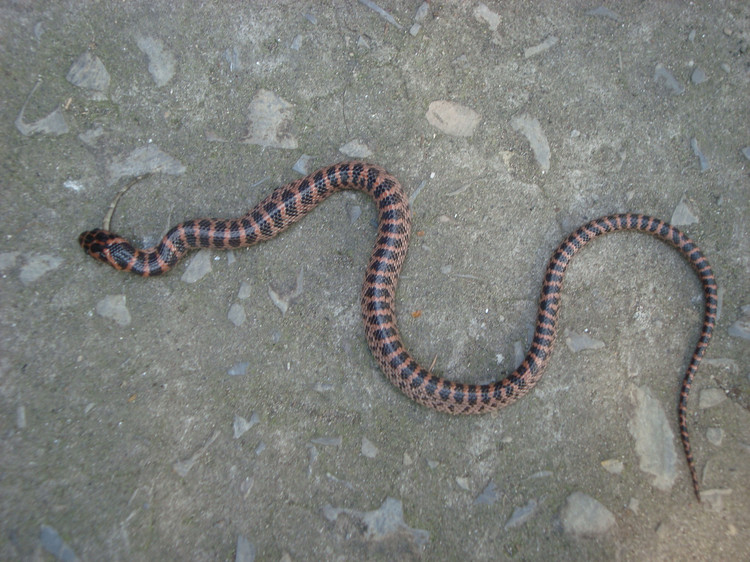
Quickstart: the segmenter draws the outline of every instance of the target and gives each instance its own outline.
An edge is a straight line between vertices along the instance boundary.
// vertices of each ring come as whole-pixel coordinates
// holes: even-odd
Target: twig
[[[110,205],[103,221],[103,229],[109,232],[112,217],[116,207],[121,197],[134,185],[140,181],[151,175],[151,171],[146,173],[132,179],[118,192]]]
[[[385,20],[400,30],[403,30],[403,26],[396,22],[396,21],[391,14],[383,9],[373,2],[369,0],[359,0],[362,4],[379,14]]]

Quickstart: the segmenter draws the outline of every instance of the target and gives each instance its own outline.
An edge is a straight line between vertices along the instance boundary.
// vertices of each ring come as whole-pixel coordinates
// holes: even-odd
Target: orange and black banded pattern
[[[476,414],[497,410],[514,402],[528,393],[541,377],[553,351],[564,275],[571,258],[589,242],[612,231],[628,230],[648,233],[674,246],[694,268],[703,286],[705,308],[701,334],[683,379],[678,407],[680,433],[695,492],[700,501],[699,483],[691,450],[687,422],[687,400],[692,381],[712,335],[717,314],[717,284],[708,262],[694,242],[678,229],[661,220],[638,214],[619,214],[602,217],[580,227],[563,241],[554,252],[545,272],[532,342],[526,357],[517,369],[497,382],[481,385],[465,384],[440,377],[423,368],[405,348],[398,331],[395,306],[395,293],[408,246],[411,227],[411,216],[407,198],[398,180],[381,167],[361,162],[344,162],[317,171],[303,178],[280,187],[241,218],[233,219],[199,219],[182,223],[172,228],[156,246],[148,249],[137,249],[121,236],[99,229],[81,233],[79,242],[89,255],[119,270],[130,271],[143,276],[159,275],[169,270],[190,250],[198,248],[232,249],[249,246],[276,236],[335,192],[348,189],[366,192],[373,198],[378,210],[378,234],[365,276],[361,300],[362,312],[368,345],[386,377],[409,397],[422,405],[451,414]]]

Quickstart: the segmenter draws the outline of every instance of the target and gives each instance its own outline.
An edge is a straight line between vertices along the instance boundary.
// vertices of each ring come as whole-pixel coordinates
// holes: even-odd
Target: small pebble
[[[427,2],[422,2],[415,12],[414,20],[418,23],[423,23],[429,14],[430,10],[430,4]]]
[[[26,417],[25,408],[23,405],[19,405],[16,410],[16,425],[18,429],[22,429],[26,428]]]
[[[95,55],[87,51],[79,56],[71,66],[65,78],[72,84],[87,91],[89,95],[92,99],[101,101],[107,99],[106,92],[108,90],[110,82],[110,76],[101,60]]]
[[[742,316],[729,327],[728,332],[730,336],[748,340],[750,340],[750,305],[743,305],[741,309]]]
[[[734,496],[732,489],[711,489],[709,490],[702,490],[700,495],[703,502],[709,506],[712,511],[716,512],[720,512],[724,510],[724,498]]]
[[[696,85],[704,82],[708,79],[704,71],[699,68],[695,68],[691,75],[691,79],[692,83]]]
[[[69,179],[63,182],[63,187],[75,192],[81,192],[84,188],[83,184],[79,181]]]
[[[250,362],[238,362],[227,370],[227,374],[231,376],[242,376],[246,374],[249,367]]]
[[[348,212],[350,223],[355,223],[362,213],[362,208],[358,205],[353,205],[348,208]]]
[[[488,25],[490,30],[494,32],[496,31],[501,21],[501,16],[488,8],[485,4],[480,2],[474,9],[473,14],[475,19],[481,22],[484,22]]]
[[[642,386],[631,390],[631,401],[636,405],[628,422],[628,429],[635,442],[635,451],[639,459],[639,468],[644,472],[653,476],[652,485],[661,491],[668,491],[674,483],[677,476],[677,454],[674,443],[674,435],[671,425],[661,404],[652,394],[648,387]]]
[[[280,294],[275,291],[270,285],[268,288],[268,293],[269,297],[274,305],[280,310],[283,316],[287,312],[289,305],[289,300],[282,298]]]
[[[674,95],[679,95],[683,93],[685,89],[676,79],[669,70],[660,63],[656,65],[654,73],[654,81],[665,86],[670,93]]]
[[[639,512],[640,503],[638,499],[634,498],[630,498],[630,499],[627,506],[630,511],[637,515]]]
[[[723,441],[724,433],[723,429],[714,427],[712,428],[708,428],[706,432],[706,437],[709,442],[713,445],[717,447],[721,445]]]
[[[302,295],[304,291],[304,269],[302,266],[297,275],[295,282],[295,288],[290,291],[283,294],[277,293],[269,284],[268,291],[269,297],[274,305],[280,310],[283,316],[289,308],[289,307],[295,299]]]
[[[718,388],[708,388],[701,391],[698,405],[699,409],[707,409],[718,405],[724,402],[727,398],[726,393],[722,390]]]
[[[228,314],[228,320],[238,327],[244,324],[246,320],[246,314],[244,308],[241,304],[235,303],[230,306]]]
[[[211,251],[204,248],[195,253],[191,258],[185,271],[181,277],[181,281],[191,284],[196,282],[211,272],[212,266]]]
[[[474,504],[477,505],[491,505],[497,502],[500,496],[500,494],[494,482],[490,480],[486,487],[479,496],[475,499]]]
[[[352,158],[367,158],[373,155],[372,150],[362,141],[354,139],[338,148],[340,152]]]
[[[239,49],[235,46],[226,49],[223,54],[224,58],[229,65],[229,71],[232,73],[242,70],[242,64],[240,60],[240,56]]]
[[[247,132],[240,142],[264,147],[295,150],[298,146],[297,138],[291,133],[294,122],[293,105],[269,90],[260,89],[253,98],[250,104],[247,121]]]
[[[175,73],[176,61],[174,55],[169,51],[165,49],[161,40],[150,37],[137,37],[136,42],[137,46],[147,57],[149,61],[148,66],[148,70],[157,87],[161,87],[167,84],[171,80]]]
[[[507,530],[520,526],[530,519],[537,510],[538,504],[535,499],[531,499],[525,506],[515,508],[510,518],[505,524],[504,529]]]
[[[49,114],[31,123],[24,122],[24,113],[29,100],[28,97],[18,114],[14,124],[21,135],[28,136],[35,134],[50,134],[58,136],[67,133],[69,129],[61,109],[59,106]],[[29,95],[29,98],[36,90],[40,82],[37,82]]]
[[[258,423],[259,423],[260,419],[257,413],[253,412],[249,421],[244,418],[240,416],[236,415],[235,416],[233,424],[233,428],[234,438],[236,439],[240,437],[251,428]]]
[[[297,160],[293,166],[292,169],[296,172],[302,175],[307,175],[309,172],[310,163],[312,159],[311,155],[303,154]]]
[[[105,318],[112,320],[120,326],[128,326],[131,322],[131,317],[128,309],[126,305],[126,295],[108,295],[96,303],[96,313]]]
[[[13,252],[8,252],[0,253],[0,272],[4,272],[15,267],[20,252],[15,251]]]
[[[692,149],[694,153],[698,158],[701,172],[704,172],[710,169],[710,165],[707,159],[701,150],[697,139],[692,138],[690,142]]]
[[[363,436],[361,446],[361,454],[368,458],[375,458],[378,453],[378,448],[369,440]]]
[[[623,462],[617,459],[608,459],[601,462],[601,466],[606,470],[612,474],[616,474],[618,475],[622,473],[624,469],[624,466]]]
[[[354,489],[354,487],[352,483],[348,481],[338,478],[332,474],[328,472],[326,474],[326,478],[335,483],[343,485],[345,487],[350,490],[350,491]]]
[[[463,137],[468,137],[472,136],[482,117],[474,110],[466,106],[453,102],[445,100],[438,100],[430,103],[426,116],[428,123],[442,132],[450,136]]]
[[[319,437],[311,439],[311,443],[318,445],[327,446],[333,446],[337,447],[341,446],[342,442],[342,437]]]
[[[418,548],[427,544],[429,540],[429,532],[409,527],[405,522],[403,516],[403,506],[402,502],[388,496],[378,510],[366,512],[345,508],[335,508],[330,505],[325,505],[322,511],[325,518],[330,522],[334,522],[340,514],[344,514],[360,523],[363,530],[364,539],[376,544],[384,544],[388,537],[408,537]]]
[[[670,219],[670,223],[675,226],[682,226],[699,223],[698,218],[694,215],[683,197],[676,207]]]
[[[538,120],[527,114],[522,114],[511,119],[511,127],[518,132],[525,136],[530,145],[536,160],[543,172],[549,171],[550,163],[551,153],[547,138]]]
[[[605,347],[604,341],[592,338],[586,334],[581,334],[571,331],[566,331],[565,340],[566,345],[572,352],[576,353],[583,350],[594,349],[601,349]]]
[[[319,456],[319,452],[317,448],[312,444],[307,444],[308,452],[308,459],[309,457],[308,466],[308,474],[312,474],[313,470],[313,467],[316,463]]]
[[[575,536],[593,538],[604,534],[616,525],[615,517],[607,508],[595,499],[581,492],[575,492],[567,498],[561,513],[560,519],[565,532]]]
[[[55,529],[47,525],[41,525],[40,540],[42,547],[60,561],[65,562],[74,562],[79,560],[77,556],[74,552],[63,540]]]
[[[36,281],[47,273],[56,269],[63,263],[62,258],[54,256],[42,254],[43,255],[33,255],[29,258],[26,264],[21,267],[19,277],[21,281],[24,285],[28,285]]]
[[[237,296],[237,298],[242,300],[246,299],[250,297],[252,292],[252,286],[248,281],[243,281],[240,285]]]
[[[552,47],[558,43],[559,39],[555,36],[549,36],[543,41],[539,44],[525,49],[524,52],[524,58],[529,58],[535,56],[544,52]]]
[[[256,555],[256,550],[253,544],[248,539],[241,535],[239,535],[237,541],[235,556],[235,562],[254,562]]]
[[[619,15],[603,5],[598,7],[587,11],[586,15],[592,16],[596,16],[608,18],[614,21],[618,21],[621,17]]]
[[[125,177],[130,178],[149,173],[159,172],[160,174],[183,175],[187,168],[178,160],[161,150],[156,144],[150,143],[135,149],[127,155],[117,157],[108,165],[109,183],[113,184],[118,180]]]
[[[245,498],[246,500],[249,494],[252,489],[254,482],[254,478],[248,475],[240,485],[240,490]]]
[[[320,393],[331,392],[334,388],[335,387],[331,384],[321,383],[318,382],[313,385],[313,390]]]

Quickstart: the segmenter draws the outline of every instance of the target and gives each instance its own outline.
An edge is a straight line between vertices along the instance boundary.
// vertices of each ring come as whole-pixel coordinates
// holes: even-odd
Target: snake
[[[476,414],[498,410],[524,397],[539,381],[550,359],[556,339],[564,276],[572,257],[592,240],[616,231],[636,231],[649,234],[676,248],[696,272],[703,288],[704,312],[701,332],[683,377],[678,402],[678,421],[682,443],[696,498],[700,501],[700,487],[689,439],[687,407],[692,382],[709,344],[717,318],[717,284],[709,262],[695,243],[679,229],[658,218],[636,213],[613,214],[595,219],[579,227],[563,240],[552,254],[544,274],[533,336],[526,356],[513,372],[494,382],[483,384],[467,384],[442,377],[421,366],[404,345],[397,325],[395,297],[400,274],[407,252],[412,225],[409,200],[400,182],[383,168],[366,162],[348,161],[326,167],[279,187],[240,218],[232,219],[202,218],[183,222],[171,228],[154,247],[137,249],[126,239],[106,229],[94,229],[80,234],[79,243],[88,255],[117,269],[148,277],[160,275],[170,270],[190,250],[204,248],[229,250],[253,245],[277,236],[334,193],[343,190],[357,190],[369,194],[377,207],[378,221],[376,241],[367,267],[361,294],[361,310],[368,347],[386,378],[407,396],[421,405],[450,414]]]

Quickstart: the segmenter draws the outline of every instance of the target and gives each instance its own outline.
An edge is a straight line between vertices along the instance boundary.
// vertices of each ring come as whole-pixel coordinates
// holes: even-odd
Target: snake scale
[[[411,217],[408,200],[398,180],[379,166],[361,162],[343,162],[319,170],[305,177],[279,187],[242,217],[235,219],[198,219],[175,225],[155,247],[138,250],[125,239],[109,231],[97,229],[82,233],[78,241],[89,255],[119,270],[129,271],[145,277],[160,275],[170,269],[190,250],[198,248],[231,249],[250,246],[278,235],[335,192],[348,189],[366,192],[373,198],[379,214],[377,239],[367,267],[361,298],[361,309],[369,348],[388,380],[414,401],[439,411],[454,414],[476,414],[501,409],[526,395],[539,381],[550,358],[555,341],[563,281],[566,269],[573,256],[590,241],[610,232],[628,230],[647,233],[675,247],[692,266],[703,285],[704,313],[701,334],[683,377],[678,406],[678,418],[681,437],[695,493],[700,502],[699,482],[691,450],[687,422],[687,401],[692,381],[711,338],[717,315],[717,285],[709,263],[694,242],[678,229],[661,220],[640,214],[616,214],[602,217],[582,225],[565,239],[552,254],[544,276],[532,342],[525,358],[515,371],[496,382],[480,385],[460,383],[443,378],[422,367],[405,348],[398,331],[395,307],[395,293],[407,251],[411,228]]]

